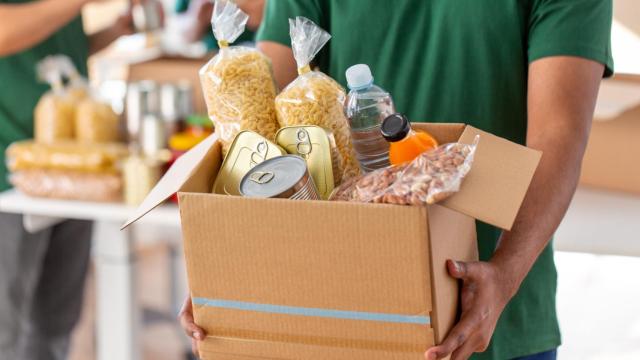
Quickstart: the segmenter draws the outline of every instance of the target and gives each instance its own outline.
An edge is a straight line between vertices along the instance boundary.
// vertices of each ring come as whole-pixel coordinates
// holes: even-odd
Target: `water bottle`
[[[350,90],[345,105],[345,113],[350,125],[353,145],[361,168],[364,173],[389,166],[389,144],[383,137],[380,130],[381,124],[384,119],[395,112],[395,106],[389,93],[373,83],[373,78],[370,68],[364,64],[358,64],[347,69],[346,74],[348,85]]]

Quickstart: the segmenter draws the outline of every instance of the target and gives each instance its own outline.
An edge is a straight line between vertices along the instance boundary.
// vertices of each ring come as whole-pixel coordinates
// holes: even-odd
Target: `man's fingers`
[[[481,314],[476,312],[470,312],[463,315],[459,322],[451,331],[440,345],[430,348],[425,354],[425,358],[428,360],[432,360],[441,359],[447,356],[463,346],[467,342],[474,331],[480,324],[482,320]]]
[[[182,308],[178,316],[179,321],[183,330],[187,336],[193,339],[198,340],[204,340],[205,336],[204,331],[199,327],[195,324],[193,316],[192,309],[191,299],[187,298],[184,303]]]
[[[477,345],[478,341],[475,341],[471,339],[466,342],[459,348],[453,352],[450,360],[466,360],[476,351],[479,346]]]
[[[480,263],[476,262],[467,262],[451,260],[447,260],[446,264],[449,273],[452,277],[463,280],[468,280],[477,279],[480,275],[481,268]]]
[[[197,357],[199,357],[198,347],[197,345],[197,341],[193,339],[192,338],[191,346],[193,355]]]

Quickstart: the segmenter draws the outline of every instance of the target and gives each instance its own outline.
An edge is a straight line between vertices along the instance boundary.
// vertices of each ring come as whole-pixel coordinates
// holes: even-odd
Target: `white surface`
[[[135,207],[125,205],[116,203],[101,203],[61,200],[36,198],[27,196],[15,190],[11,190],[6,192],[0,193],[0,211],[5,212],[44,216],[51,217],[106,221],[123,223],[135,212]],[[173,204],[166,204],[155,209],[138,222],[142,224],[152,225],[159,224],[173,226],[180,226],[179,212],[177,206]]]
[[[637,275],[640,274],[640,258],[557,252],[555,257],[558,271],[558,294],[557,301],[558,315],[564,344],[559,348],[559,360],[640,360],[640,289]]]
[[[636,256],[640,256],[640,196],[623,193],[610,192],[598,190],[579,188],[569,209],[555,236],[555,249],[561,251],[585,252],[589,253]]]

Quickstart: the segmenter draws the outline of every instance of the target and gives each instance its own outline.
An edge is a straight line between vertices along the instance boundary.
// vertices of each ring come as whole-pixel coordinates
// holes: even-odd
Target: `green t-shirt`
[[[37,79],[36,65],[40,60],[49,55],[64,54],[69,56],[82,75],[87,75],[88,42],[83,30],[81,17],[77,17],[50,37],[32,48],[13,55],[0,57],[0,191],[7,190],[10,186],[7,179],[8,176],[4,157],[6,148],[13,142],[33,137],[33,111],[39,99],[50,87],[46,84]],[[12,1],[0,0],[0,4],[6,3],[27,2],[25,1]]]
[[[208,31],[203,37],[202,40],[205,44],[209,50],[217,50],[218,46],[217,41],[212,31]],[[250,30],[246,30],[233,42],[236,44],[247,42],[253,42],[255,38],[255,33]],[[189,7],[190,0],[176,0],[175,7],[175,11],[178,13],[183,13],[187,11]]]
[[[612,61],[610,49],[610,31],[612,19],[612,0],[496,0],[492,1],[452,0],[277,0],[268,1],[262,26],[257,37],[257,41],[273,41],[290,46],[288,18],[304,15],[331,33],[333,37],[317,57],[316,62],[322,70],[345,85],[345,70],[353,64],[366,63],[371,67],[376,83],[391,92],[398,110],[414,121],[444,122],[463,122],[519,143],[525,143],[527,123],[527,86],[528,64],[540,58],[557,55],[568,55],[591,59],[606,65],[605,76],[612,74]],[[556,274],[552,248],[550,244],[542,253],[516,295],[502,314],[488,351],[473,357],[477,359],[509,359],[553,349],[559,346],[561,341],[555,308]],[[478,240],[481,260],[488,260],[493,253],[500,230],[487,225],[478,223]]]

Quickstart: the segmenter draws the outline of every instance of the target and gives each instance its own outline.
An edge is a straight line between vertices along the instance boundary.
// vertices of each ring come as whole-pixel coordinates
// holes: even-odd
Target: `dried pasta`
[[[299,70],[300,76],[285,88],[276,98],[276,108],[277,118],[280,126],[286,126],[302,124],[320,126],[332,132],[341,157],[341,167],[335,175],[337,182],[360,174],[360,168],[352,145],[350,129],[343,111],[343,106],[346,96],[344,89],[335,81],[328,76],[318,71],[311,71],[309,65],[313,58],[329,39],[330,35],[309,20],[303,17],[298,17],[294,20],[290,18],[290,28],[292,47]]]
[[[90,98],[86,98],[77,106],[75,118],[75,135],[77,140],[81,142],[94,143],[102,143],[117,142],[119,139],[119,127],[120,123],[118,115],[114,113],[111,107],[107,104],[96,101]]]
[[[34,129],[36,142],[50,143],[61,140],[74,139],[74,127],[75,105],[71,99],[62,94],[52,91],[43,95],[38,102],[34,111]]]
[[[200,78],[208,110],[208,114],[223,145],[223,153],[226,154],[229,144],[240,130],[251,130],[273,141],[278,129],[274,103],[276,90],[270,63],[267,57],[254,49],[243,47],[228,47],[245,29],[248,15],[241,11],[233,2],[216,0],[212,17],[212,28],[220,47],[219,53],[208,62],[200,71]]]
[[[228,146],[238,132],[242,130],[252,130],[272,141],[278,128],[274,103],[276,91],[269,60],[259,52],[253,49],[242,47],[225,48],[201,70],[200,76],[209,116],[213,122],[217,133],[223,143],[223,148],[225,155]]]

